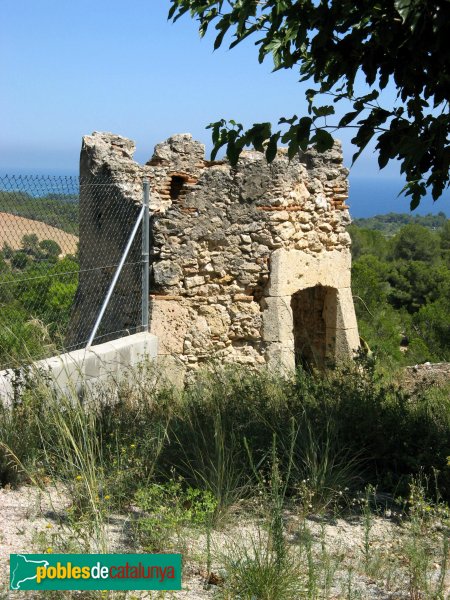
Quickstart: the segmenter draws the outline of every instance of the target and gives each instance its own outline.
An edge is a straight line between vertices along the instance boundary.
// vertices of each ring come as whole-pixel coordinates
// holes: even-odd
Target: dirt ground
[[[404,370],[404,375],[401,381],[401,384],[403,388],[409,391],[419,388],[426,389],[433,386],[442,387],[450,384],[450,363],[431,363],[427,362],[425,363],[407,367]]]
[[[61,518],[69,504],[63,492],[51,486],[43,492],[32,486],[24,486],[19,489],[0,489],[0,599],[33,598],[30,592],[9,592],[9,554],[14,553],[51,552],[49,545],[59,536],[66,534]],[[348,573],[352,571],[352,584],[356,594],[350,597],[371,600],[389,600],[411,598],[407,591],[407,579],[396,573],[386,574],[386,580],[382,585],[364,574],[355,558],[360,555],[364,542],[364,529],[361,518],[323,520],[313,517],[302,521],[298,515],[286,512],[285,519],[288,542],[294,547],[298,542],[304,523],[318,549],[324,542],[329,550],[330,560],[334,561],[334,580],[327,599],[346,599],[345,589]],[[184,560],[183,577],[183,591],[167,593],[164,597],[184,600],[207,600],[215,597],[220,588],[214,585],[205,586],[206,568],[206,534],[191,532],[188,542],[189,558]],[[251,545],[257,531],[254,521],[246,520],[239,521],[239,517],[219,531],[214,531],[211,538],[212,570],[213,576],[211,580],[220,582],[223,565],[221,558],[224,552],[233,550],[235,543]],[[370,548],[381,556],[394,552],[403,535],[402,528],[394,519],[375,516],[372,522]],[[132,514],[110,516],[107,527],[108,552],[139,552],[130,533],[130,521]],[[149,594],[132,592],[127,598],[157,598]],[[436,562],[432,567],[432,577],[438,577],[440,565]],[[386,564],[389,571],[389,559]]]
[[[47,239],[54,240],[61,248],[63,254],[75,254],[78,241],[77,237],[62,230],[42,222],[12,215],[8,213],[0,212],[0,250],[4,244],[8,244],[12,249],[16,250],[21,247],[21,240],[24,235],[36,234],[40,241]]]

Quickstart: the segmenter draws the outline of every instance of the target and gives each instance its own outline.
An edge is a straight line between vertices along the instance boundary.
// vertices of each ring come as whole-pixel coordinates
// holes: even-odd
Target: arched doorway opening
[[[334,288],[319,285],[301,290],[291,296],[291,305],[293,320],[293,329],[295,360],[296,366],[302,366],[308,369],[313,368],[324,369],[329,363],[333,362],[335,357],[337,292]]]

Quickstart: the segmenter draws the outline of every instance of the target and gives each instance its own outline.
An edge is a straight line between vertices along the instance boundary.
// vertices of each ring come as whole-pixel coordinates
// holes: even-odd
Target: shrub
[[[136,521],[135,529],[143,549],[147,552],[167,550],[171,538],[175,537],[177,543],[182,543],[182,537],[183,529],[187,527],[196,527],[210,524],[217,505],[213,496],[210,492],[186,486],[181,479],[172,479],[163,484],[152,483],[139,489],[135,496],[136,505],[147,513]]]
[[[37,394],[31,390],[13,408],[2,415],[2,440],[25,457],[42,456],[43,448],[49,448],[46,467],[55,472],[62,455],[57,424],[69,423],[88,406],[95,414],[88,433],[99,441],[98,463],[104,471],[111,501],[120,507],[132,498],[137,488],[151,482],[166,483],[171,473],[186,480],[186,486],[211,492],[217,504],[216,516],[250,495],[256,484],[254,464],[263,477],[270,476],[270,459],[274,435],[277,443],[277,459],[282,480],[289,471],[288,497],[297,494],[300,488],[304,496],[313,493],[315,506],[330,507],[340,502],[346,487],[352,489],[369,482],[390,493],[406,483],[410,474],[439,472],[439,484],[445,497],[450,497],[450,470],[446,462],[450,453],[450,401],[447,389],[419,389],[407,394],[385,381],[368,364],[343,366],[321,377],[299,370],[294,379],[266,372],[249,374],[237,367],[204,371],[183,393],[167,388],[155,388],[151,380],[136,373],[135,383],[97,391],[95,403],[87,396],[82,403],[58,403],[50,392]],[[41,438],[36,438],[37,416],[42,419]],[[11,438],[15,426],[22,434]],[[4,475],[4,484],[11,475]]]

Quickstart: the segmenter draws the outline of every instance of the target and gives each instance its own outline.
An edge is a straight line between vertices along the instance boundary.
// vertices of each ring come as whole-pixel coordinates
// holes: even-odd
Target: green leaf
[[[312,119],[309,117],[302,117],[299,121],[299,123],[296,129],[296,138],[302,150],[306,150],[310,140],[310,132],[312,123]]]
[[[264,151],[264,147],[263,145],[266,140],[270,138],[271,134],[271,123],[267,122],[254,124],[246,133],[245,136],[245,141],[247,145],[253,144],[256,150],[260,151]]]
[[[232,141],[228,141],[227,149],[226,154],[232,166],[234,166],[237,164],[240,154],[241,150],[238,147],[235,142],[235,141],[230,140]]]
[[[268,144],[266,150],[266,158],[269,163],[271,163],[275,158],[277,154],[277,144],[280,137],[280,133],[278,132],[271,136]]]
[[[222,45],[223,39],[225,35],[227,30],[225,29],[223,29],[217,36],[214,42],[214,50],[216,50]]]
[[[298,153],[299,149],[299,145],[297,141],[293,140],[289,143],[288,150],[288,157],[291,161]]]
[[[419,3],[415,0],[395,0],[394,4],[404,23],[409,22],[411,29],[414,30],[418,23],[418,22],[422,15],[421,11],[419,9]]]
[[[173,3],[173,4],[170,8],[168,15],[168,19],[171,20],[173,17],[178,7],[179,6],[175,3]]]
[[[339,122],[338,127],[345,127],[351,123],[360,113],[360,111],[353,111],[348,113],[341,118]]]
[[[315,134],[311,140],[311,142],[315,143],[316,148],[319,152],[323,152],[328,150],[332,148],[334,144],[334,140],[330,133],[323,129],[317,129]]]
[[[416,209],[419,206],[420,202],[420,196],[413,196],[412,200],[410,202],[410,210],[412,211]]]
[[[325,117],[331,115],[335,113],[335,110],[333,106],[327,105],[326,106],[316,107],[312,107],[313,114],[317,117]]]

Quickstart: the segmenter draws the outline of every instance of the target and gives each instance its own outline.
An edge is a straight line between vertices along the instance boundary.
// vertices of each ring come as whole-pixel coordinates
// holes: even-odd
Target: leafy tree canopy
[[[391,286],[391,290],[389,296],[389,301],[396,309],[405,308],[410,314],[418,311],[421,307],[438,299],[444,290],[448,290],[450,281],[450,274],[447,268],[439,267],[433,267],[422,261],[410,261],[394,264],[388,280]]]
[[[354,224],[347,228],[352,238],[352,253],[354,257],[352,268],[352,287],[360,334],[387,367],[394,362],[401,364],[414,364],[418,362],[450,360],[450,252],[447,248],[447,243],[450,239],[450,220],[441,228],[434,231],[417,223],[410,223],[402,227],[394,237],[385,237],[378,231],[357,228]]]
[[[450,251],[450,219],[448,220],[447,220],[442,229],[440,236],[440,243],[442,250],[446,251]]]
[[[62,252],[61,248],[58,243],[53,240],[49,239],[43,239],[39,244],[40,249],[46,258],[50,258],[57,259]]]
[[[435,201],[449,184],[450,149],[448,143],[450,128],[449,102],[450,91],[450,0],[291,0],[171,0],[170,18],[174,20],[187,13],[198,20],[200,34],[204,36],[210,25],[214,24],[216,32],[215,49],[221,46],[227,34],[232,35],[231,49],[250,36],[256,37],[260,63],[271,54],[276,69],[299,69],[300,81],[311,83],[311,88],[305,89],[310,111],[307,116],[280,117],[278,130],[269,123],[257,123],[247,130],[239,123],[223,120],[211,124],[214,147],[213,158],[221,147],[226,146],[228,159],[235,164],[244,146],[251,145],[265,152],[268,161],[274,160],[278,143],[288,144],[290,158],[313,143],[321,151],[329,149],[334,142],[330,132],[343,127],[356,127],[353,142],[358,149],[353,158],[353,162],[372,139],[376,139],[379,166],[383,168],[390,160],[398,159],[406,179],[405,193],[411,196],[411,209],[415,208],[430,187]],[[334,103],[347,100],[353,106],[338,122],[330,126],[325,119],[335,113],[333,104],[317,106],[314,100],[318,94],[328,94]],[[392,105],[383,106],[382,92],[390,81],[397,87],[397,101]],[[355,92],[356,83],[362,77],[371,91],[359,97]]]
[[[377,230],[386,236],[391,236],[398,232],[404,225],[414,223],[435,231],[447,226],[448,221],[445,213],[441,211],[437,214],[418,215],[414,215],[403,213],[391,213],[353,219],[353,224],[359,227],[367,229]]]
[[[36,256],[39,252],[39,240],[38,236],[34,233],[30,234],[27,234],[22,237],[22,247],[23,251],[27,254]]]
[[[439,241],[438,237],[433,235],[431,231],[417,224],[408,224],[402,228],[392,240],[393,246],[393,255],[395,259],[401,259],[409,261],[417,261],[432,262],[439,256]]]
[[[351,235],[352,241],[351,251],[353,259],[357,259],[364,254],[371,254],[371,255],[381,259],[385,259],[388,251],[387,245],[385,242],[383,234],[379,231],[359,227],[353,224],[348,227],[348,230]]]

